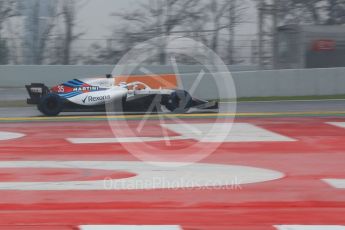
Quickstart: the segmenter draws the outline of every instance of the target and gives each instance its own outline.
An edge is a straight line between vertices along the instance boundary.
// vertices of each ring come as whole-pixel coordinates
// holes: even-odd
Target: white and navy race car
[[[191,108],[213,110],[218,110],[218,102],[210,102],[194,98],[185,90],[158,87],[154,88],[150,86],[143,81],[116,82],[110,74],[105,77],[84,79],[75,79],[53,87],[49,88],[43,84],[39,83],[35,83],[25,86],[28,92],[30,97],[27,101],[28,104],[36,105],[39,111],[48,116],[56,116],[62,112],[97,112],[106,111],[106,108],[115,108],[115,110],[110,112],[163,112],[184,113],[188,112]]]

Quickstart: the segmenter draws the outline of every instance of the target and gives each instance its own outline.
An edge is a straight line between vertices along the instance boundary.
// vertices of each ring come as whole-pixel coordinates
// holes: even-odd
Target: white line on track
[[[17,139],[25,136],[24,134],[11,132],[4,132],[0,131],[0,141],[4,141],[8,140]]]
[[[335,126],[341,128],[345,128],[345,122],[327,122],[327,124]]]
[[[67,138],[66,140],[74,144],[97,144],[116,143],[133,143],[148,142],[152,142],[165,141],[164,137],[126,137],[124,138]],[[174,137],[169,137],[169,140],[178,140],[187,139],[179,136],[172,136]]]
[[[194,139],[204,142],[291,142],[295,141],[294,139],[278,134],[257,126],[247,123],[233,123],[231,127],[226,128],[231,124],[221,123],[214,123],[192,124],[192,123],[187,126],[201,131],[200,135],[194,134],[196,133],[189,131],[192,129],[186,129],[185,127],[178,124],[164,124],[163,127],[167,128],[172,131],[178,133],[187,138]]]
[[[251,124],[245,123],[236,123],[232,124],[220,123],[212,123],[194,124],[161,124],[161,126],[181,135],[169,137],[169,140],[183,140],[190,139],[208,143],[213,142],[292,142],[297,140],[281,135]],[[67,138],[66,140],[74,144],[83,144],[128,143],[153,142],[156,141],[164,141],[166,137],[126,137],[120,138],[116,137],[112,138]]]
[[[334,188],[339,189],[345,189],[345,179],[323,179],[321,180],[325,182],[329,185]]]
[[[28,171],[33,168],[38,169],[46,168],[61,169],[76,169],[111,170],[133,172],[136,176],[128,178],[118,179],[106,178],[103,180],[86,180],[87,176],[84,177],[85,181],[39,182],[0,182],[0,190],[46,191],[51,190],[69,191],[74,190],[126,190],[159,189],[197,188],[222,187],[229,189],[241,189],[240,185],[247,184],[265,182],[283,178],[284,174],[280,172],[267,169],[236,165],[226,165],[198,163],[183,167],[172,168],[181,162],[155,162],[166,167],[155,167],[148,163],[132,161],[0,161],[0,169],[13,168],[22,168]]]
[[[179,226],[173,225],[141,225],[143,226],[137,225],[83,225],[78,227],[81,230],[181,230],[183,229]]]

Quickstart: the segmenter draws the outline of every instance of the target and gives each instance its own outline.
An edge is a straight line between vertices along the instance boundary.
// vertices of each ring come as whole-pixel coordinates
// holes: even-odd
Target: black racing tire
[[[63,110],[63,106],[64,104],[63,100],[59,95],[55,94],[47,94],[41,99],[38,105],[38,110],[42,113],[47,116],[56,116]]]
[[[177,90],[171,94],[168,98],[166,98],[162,101],[162,105],[166,107],[170,112],[177,113],[187,113],[190,108],[192,104],[193,100],[191,96],[187,91],[183,90]]]

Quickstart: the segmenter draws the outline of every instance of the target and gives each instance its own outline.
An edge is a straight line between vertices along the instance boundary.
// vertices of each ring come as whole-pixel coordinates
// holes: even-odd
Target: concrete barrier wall
[[[254,71],[241,71],[238,69],[232,72],[233,80],[237,93],[237,97],[254,97],[277,96],[295,96],[318,95],[326,95],[345,94],[345,68],[334,68],[332,69],[314,69],[292,70]],[[97,76],[101,76],[112,71],[113,66],[0,66],[0,88],[11,87],[21,87],[32,82],[43,82],[49,86],[57,84],[70,79]],[[201,81],[194,95],[201,98],[208,99],[218,98],[217,84],[211,74],[206,74]],[[189,89],[196,80],[201,67],[199,66],[179,66],[182,82],[185,89]],[[221,97],[225,97],[224,91],[229,90],[229,86],[232,82],[226,74],[219,74],[216,80],[223,86]],[[165,66],[154,66],[146,68],[155,73],[172,73],[174,68]],[[135,71],[134,74],[143,74],[139,71]],[[234,70],[235,68],[229,67]]]
[[[234,73],[234,80],[239,97],[274,96],[293,96],[326,95],[330,95],[345,94],[345,68],[334,68],[330,69],[313,69],[291,70],[254,71],[248,72],[240,72]]]
[[[40,83],[42,82],[49,86],[52,86],[70,79],[88,77],[96,76],[100,76],[112,72],[112,66],[0,66],[0,87],[4,88],[7,87],[22,87],[26,84],[35,83]]]
[[[23,85],[35,82],[43,82],[48,85],[55,85],[64,81],[76,78],[84,78],[98,76],[103,76],[106,74],[111,73],[114,67],[110,65],[96,66],[95,65],[89,66],[55,66],[57,65],[49,66],[8,66],[0,66],[0,88],[9,87],[23,87]],[[150,66],[145,68],[149,71],[156,74],[170,73],[174,73],[174,68],[170,66]],[[199,73],[203,66],[194,65],[179,65],[178,68],[181,73]],[[245,71],[255,69],[255,66],[227,66],[232,71]],[[142,71],[135,69],[131,74],[143,75]]]

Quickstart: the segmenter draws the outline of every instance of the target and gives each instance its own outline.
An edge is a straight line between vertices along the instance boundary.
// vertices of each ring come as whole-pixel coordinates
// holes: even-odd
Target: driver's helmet
[[[128,88],[127,83],[125,82],[121,82],[120,81],[119,86],[123,88]]]

